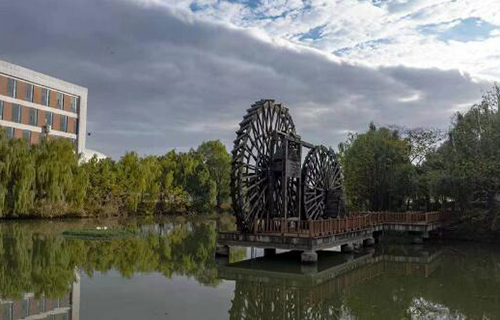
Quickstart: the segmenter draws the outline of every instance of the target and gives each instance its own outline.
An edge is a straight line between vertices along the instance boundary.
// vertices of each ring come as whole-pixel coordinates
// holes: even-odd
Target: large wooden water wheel
[[[303,206],[303,214],[306,220],[316,220],[326,218],[343,216],[345,212],[342,187],[342,171],[336,155],[332,149],[328,149],[323,146],[317,146],[309,150],[304,162],[302,171],[303,195],[304,199]]]
[[[251,106],[242,120],[234,143],[231,178],[231,186],[233,207],[237,217],[238,229],[247,231],[251,230],[256,219],[274,217],[279,215],[280,207],[283,203],[281,180],[276,177],[274,168],[276,155],[282,150],[282,140],[278,139],[277,135],[295,135],[295,126],[287,108],[279,104],[275,104],[274,100],[261,100]]]
[[[233,207],[236,214],[238,229],[243,232],[256,231],[257,221],[264,218],[268,222],[274,218],[289,221],[294,225],[297,220],[314,220],[342,216],[344,212],[344,205],[342,197],[342,172],[335,153],[323,146],[315,146],[301,140],[300,136],[296,134],[294,123],[287,108],[270,100],[261,100],[251,106],[241,122],[234,144],[231,177],[231,191]],[[302,165],[302,147],[310,149]],[[272,225],[278,221],[273,220]]]

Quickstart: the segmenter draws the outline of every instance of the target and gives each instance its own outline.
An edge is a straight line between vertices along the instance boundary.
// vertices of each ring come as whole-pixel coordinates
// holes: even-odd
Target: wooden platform
[[[413,232],[427,238],[429,232],[442,226],[448,222],[451,216],[451,212],[444,211],[440,212],[421,212],[393,213],[383,212],[379,213],[367,212],[356,213],[344,218],[313,221],[303,221],[279,219],[259,219],[254,225],[254,232],[250,233],[236,232],[219,232],[217,240],[219,245],[226,246],[258,247],[268,249],[283,249],[303,251],[313,256],[304,259],[308,261],[315,262],[314,254],[318,250],[326,249],[338,246],[351,246],[355,244],[373,243],[374,233],[382,231]]]

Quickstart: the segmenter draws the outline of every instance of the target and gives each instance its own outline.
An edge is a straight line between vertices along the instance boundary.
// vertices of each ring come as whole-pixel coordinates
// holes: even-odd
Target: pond
[[[500,319],[500,251],[498,247],[481,244],[459,243],[427,243],[423,246],[381,244],[352,254],[329,251],[321,252],[317,265],[301,265],[299,253],[282,252],[270,257],[262,257],[262,250],[233,248],[229,257],[216,257],[216,225],[212,220],[172,218],[157,220],[142,220],[8,221],[0,223],[0,319],[279,319],[467,319]],[[62,231],[101,228],[115,228],[119,226],[129,230],[130,235],[98,239],[67,235]]]

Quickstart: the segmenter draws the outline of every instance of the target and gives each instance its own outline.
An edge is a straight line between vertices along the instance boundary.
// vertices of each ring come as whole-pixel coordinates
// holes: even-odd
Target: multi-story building
[[[5,128],[9,137],[24,138],[33,143],[38,143],[44,135],[48,138],[55,137],[61,137],[71,139],[75,145],[78,153],[85,151],[87,101],[88,89],[83,87],[73,84],[0,60],[0,126]]]

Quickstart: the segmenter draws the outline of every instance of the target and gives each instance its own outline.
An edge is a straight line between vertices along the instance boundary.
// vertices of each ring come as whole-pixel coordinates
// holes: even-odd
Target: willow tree
[[[0,217],[3,217],[7,215],[9,211],[9,208],[7,202],[7,198],[9,191],[8,187],[8,183],[11,179],[10,170],[11,148],[7,137],[4,130],[0,127]]]
[[[34,188],[35,180],[35,163],[28,142],[23,139],[13,139],[8,142],[11,144],[10,151],[10,169],[10,178],[7,183],[8,194],[7,195],[7,203],[11,213],[15,217],[30,214],[32,209],[35,196]]]
[[[111,158],[99,159],[95,156],[87,162],[82,164],[82,168],[88,175],[89,182],[85,198],[85,210],[87,214],[96,215],[113,215],[118,214],[122,205],[119,186],[117,182],[117,174],[116,163]]]
[[[230,183],[231,157],[224,145],[219,140],[205,141],[197,148],[197,151],[200,155],[204,164],[206,164],[211,180],[214,181],[216,190],[216,205],[220,208],[222,203],[228,200],[230,192]]]
[[[145,178],[143,173],[143,169],[141,165],[141,160],[136,152],[127,152],[120,160],[117,164],[117,182],[119,186],[122,197],[124,211],[125,210],[130,213],[137,212],[138,207],[141,200],[142,194],[145,189]]]
[[[160,172],[159,178],[160,194],[160,208],[161,212],[186,212],[189,201],[189,195],[184,189],[182,184],[177,180],[179,179],[178,174],[173,174],[178,170],[177,155],[176,151],[172,150],[159,158]]]
[[[140,209],[141,213],[150,214],[156,213],[161,190],[160,180],[161,172],[161,168],[157,156],[149,156],[141,159],[141,165],[143,173],[144,184],[144,188],[142,191]]]
[[[36,169],[36,175],[35,190],[37,206],[43,209],[42,215],[60,215],[70,213],[69,211],[82,211],[88,180],[86,173],[79,166],[79,155],[75,153],[73,145],[66,139],[53,139],[47,140],[43,139],[39,145],[33,147],[32,153],[34,154]]]

